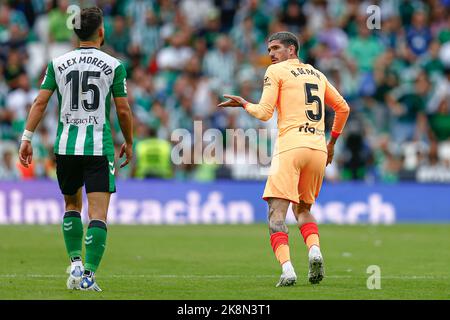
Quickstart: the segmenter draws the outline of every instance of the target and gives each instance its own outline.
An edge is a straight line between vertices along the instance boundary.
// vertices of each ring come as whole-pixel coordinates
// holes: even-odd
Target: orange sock
[[[310,249],[312,245],[316,245],[316,246],[320,247],[319,240],[319,235],[317,234],[310,234],[306,240],[306,244],[308,248],[309,249]]]
[[[276,257],[280,264],[281,265],[283,265],[285,262],[290,261],[290,255],[289,246],[284,244],[282,244],[277,248],[275,253]]]
[[[313,222],[304,224],[300,227],[300,231],[304,239],[305,244],[307,245],[308,249],[313,245],[320,247],[319,238],[319,234],[317,224]]]
[[[271,235],[270,240],[273,250],[277,259],[281,265],[286,262],[290,260],[290,255],[288,241],[288,236],[286,233],[282,232],[276,232]]]

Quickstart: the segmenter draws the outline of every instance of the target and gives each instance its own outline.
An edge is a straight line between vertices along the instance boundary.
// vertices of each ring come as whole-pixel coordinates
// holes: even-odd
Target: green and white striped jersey
[[[56,139],[54,147],[54,153],[62,155],[115,155],[110,126],[110,110],[111,92],[114,97],[127,97],[126,80],[126,71],[120,61],[96,48],[92,47],[81,47],[52,60],[48,65],[45,77],[41,85],[41,89],[53,90],[57,91],[59,106],[59,120]]]

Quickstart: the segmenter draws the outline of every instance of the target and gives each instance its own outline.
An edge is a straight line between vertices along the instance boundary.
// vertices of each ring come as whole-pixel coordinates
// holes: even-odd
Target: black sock
[[[89,270],[84,270],[83,276],[87,276],[90,277],[92,274],[93,273]]]
[[[78,261],[82,261],[81,257],[79,256],[75,256],[77,257],[71,257],[70,260],[72,262]]]

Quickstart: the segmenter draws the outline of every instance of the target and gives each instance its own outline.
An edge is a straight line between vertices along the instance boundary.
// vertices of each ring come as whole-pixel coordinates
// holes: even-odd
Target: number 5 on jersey
[[[319,96],[313,94],[312,91],[316,91],[318,90],[318,86],[317,84],[309,83],[305,83],[305,88],[306,100],[305,98],[306,103],[310,105],[314,103],[315,101],[317,104],[316,114],[311,110],[307,110],[305,111],[307,118],[311,121],[316,122],[321,120],[323,115],[323,105],[321,100]]]

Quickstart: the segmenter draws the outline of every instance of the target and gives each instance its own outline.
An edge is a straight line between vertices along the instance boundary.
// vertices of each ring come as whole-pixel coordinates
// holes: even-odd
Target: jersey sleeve
[[[53,66],[53,62],[52,61],[48,64],[44,79],[43,80],[41,84],[40,89],[44,89],[48,90],[53,91],[56,89],[57,85],[55,77],[55,74]]]
[[[339,134],[341,133],[345,125],[349,115],[350,109],[346,101],[328,80],[326,78],[325,100],[325,104],[331,107],[335,112],[334,123],[333,121],[332,131]]]
[[[115,70],[113,82],[112,87],[112,93],[114,97],[127,97],[126,76],[126,72],[125,68],[121,62],[116,68]]]
[[[258,119],[265,121],[269,120],[272,116],[277,102],[279,93],[280,83],[279,77],[270,65],[265,74],[263,90],[261,98],[258,104],[247,103],[244,107],[249,114]]]

